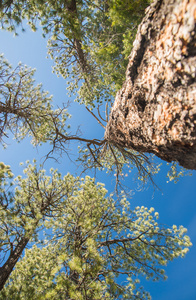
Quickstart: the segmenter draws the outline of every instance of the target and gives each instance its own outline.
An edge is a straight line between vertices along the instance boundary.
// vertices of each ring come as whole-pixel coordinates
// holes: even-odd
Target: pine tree
[[[45,228],[46,233],[35,243],[31,249],[25,251],[25,255],[20,259],[5,286],[0,293],[0,299],[80,299],[150,299],[150,295],[142,287],[139,283],[139,279],[142,275],[147,279],[158,280],[166,278],[164,268],[168,261],[186,254],[191,244],[185,228],[175,226],[168,228],[158,224],[158,213],[152,208],[138,207],[132,209],[123,192],[116,201],[112,195],[108,195],[103,183],[95,183],[95,180],[88,176],[84,178],[74,177],[69,174],[63,177],[56,171],[52,171],[51,177],[45,175],[44,170],[37,171],[36,165],[28,165],[25,170],[26,178],[17,178],[19,187],[15,188],[15,194],[10,199],[4,194],[2,201],[3,206],[1,221],[2,240],[1,245],[2,252],[9,251],[9,258],[1,269],[1,288],[3,287],[2,280],[3,274],[8,270],[7,265],[20,243],[25,239],[26,243],[32,244],[32,236],[35,240],[40,229]],[[7,167],[2,165],[2,184],[5,177],[11,170]],[[20,252],[20,256],[24,247]]]

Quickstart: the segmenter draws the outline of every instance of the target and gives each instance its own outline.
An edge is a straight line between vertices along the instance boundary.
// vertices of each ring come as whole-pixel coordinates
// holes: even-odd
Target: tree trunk
[[[29,240],[29,238],[22,237],[21,240],[13,251],[11,251],[10,255],[6,262],[0,269],[0,290],[2,290],[12,271],[20,257],[27,244]]]
[[[190,169],[196,169],[196,83],[195,79],[196,75],[196,33],[196,5],[195,0],[157,0],[147,9],[147,13],[139,27],[138,31],[129,60],[126,76],[126,80],[122,88],[117,94],[106,129],[105,135],[105,139],[114,144],[133,149],[142,152],[154,153],[160,158],[169,162],[173,161],[177,161],[184,167]]]

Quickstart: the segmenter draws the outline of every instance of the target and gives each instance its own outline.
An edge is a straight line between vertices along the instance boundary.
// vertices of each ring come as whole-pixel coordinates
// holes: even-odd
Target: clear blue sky
[[[153,198],[153,187],[138,193],[130,174],[125,183],[135,192],[131,201],[132,207],[139,205],[152,206],[159,212],[160,218],[160,223],[166,224],[172,226],[173,224],[182,225],[188,229],[188,233],[191,238],[193,246],[187,256],[183,259],[178,259],[168,265],[166,271],[168,277],[167,281],[155,283],[143,281],[144,288],[151,293],[153,300],[196,300],[196,199],[196,173],[194,170],[192,178],[188,176],[181,179],[177,184],[171,183],[166,183],[166,174],[168,169],[167,165],[163,161],[163,168],[156,178],[156,183],[160,187],[161,191],[156,190]],[[5,54],[4,55],[14,67],[20,61],[27,65],[37,69],[35,77],[37,83],[43,83],[43,88],[53,94],[55,103],[60,106],[62,102],[66,102],[67,98],[65,81],[61,78],[57,78],[51,71],[52,62],[46,58],[46,40],[42,39],[40,31],[34,33],[28,30],[24,33],[20,33],[19,37],[13,37],[13,34],[5,32],[0,32],[0,52]],[[15,175],[22,174],[22,169],[18,163],[35,158],[39,161],[47,152],[49,146],[44,146],[40,148],[33,148],[28,139],[18,144],[10,139],[6,150],[0,149],[1,156],[0,160],[10,165]],[[96,121],[85,111],[83,107],[77,104],[73,104],[70,108],[70,112],[73,117],[70,123],[74,131],[80,124],[82,130],[88,138],[101,138],[104,133],[102,128],[96,124]],[[57,168],[64,174],[68,172],[75,174],[76,170],[75,165],[70,163],[66,156],[60,158],[60,164],[56,164],[53,160],[47,161],[46,168],[54,167]],[[114,180],[104,174],[100,174],[98,180],[106,183],[106,188],[111,191]]]

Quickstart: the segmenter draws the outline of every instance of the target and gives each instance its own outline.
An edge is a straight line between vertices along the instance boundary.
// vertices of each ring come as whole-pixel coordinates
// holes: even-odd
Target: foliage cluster
[[[107,0],[98,1],[78,0],[57,1],[49,0],[46,6],[44,1],[36,0],[31,1],[13,1],[2,3],[2,10],[1,17],[2,27],[16,32],[17,26],[22,24],[23,19],[27,19],[32,30],[36,30],[38,20],[43,30],[43,35],[48,38],[48,50],[49,54],[55,63],[54,69],[56,73],[62,75],[65,79],[69,78],[69,88],[72,94],[74,91],[78,94],[77,100],[87,106],[95,107],[96,102],[110,101],[124,81],[128,55],[130,54],[137,28],[144,14],[145,8],[149,5],[150,1],[145,0],[131,1]]]
[[[1,88],[0,93],[0,135],[1,139],[7,135],[7,131],[11,132],[18,141],[19,141],[28,135],[32,137],[32,142],[34,145],[43,143],[47,141],[53,141],[56,133],[56,128],[57,126],[62,133],[66,134],[66,127],[65,122],[70,115],[66,111],[65,109],[58,109],[54,110],[52,106],[52,97],[48,96],[48,92],[43,91],[41,84],[35,86],[35,81],[33,78],[35,71],[24,65],[20,64],[13,70],[11,66],[2,54],[0,56],[0,84]]]
[[[51,176],[47,176],[43,169],[38,170],[35,161],[33,165],[28,163],[24,170],[25,178],[18,176],[14,181],[9,166],[1,165],[1,183],[3,194],[1,201],[1,250],[4,255],[3,260],[6,260],[7,253],[12,251],[26,237],[31,245],[33,241],[37,241],[31,249],[26,251],[24,257],[18,262],[5,287],[0,294],[0,299],[97,299],[150,299],[150,295],[139,285],[139,276],[142,275],[149,279],[157,280],[166,278],[164,268],[167,262],[179,256],[184,256],[191,244],[185,228],[175,226],[168,228],[158,225],[159,214],[153,208],[149,209],[143,206],[132,209],[123,192],[117,202],[112,195],[107,196],[107,191],[102,183],[95,183],[95,180],[87,176],[85,178],[73,177],[70,173],[63,177],[55,170],[51,170]],[[45,235],[38,236],[39,231],[45,227]],[[120,276],[125,276],[125,281],[120,281]],[[9,191],[12,185],[16,185],[13,191]],[[5,185],[9,186],[5,193]]]

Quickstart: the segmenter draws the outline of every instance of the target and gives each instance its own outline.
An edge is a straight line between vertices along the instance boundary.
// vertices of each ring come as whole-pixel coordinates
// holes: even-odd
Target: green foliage
[[[119,1],[92,1],[90,4],[89,1],[84,1],[83,4],[77,3],[78,13],[76,17],[80,28],[77,38],[80,40],[81,46],[84,56],[82,63],[75,46],[75,29],[69,28],[70,36],[64,29],[66,25],[64,23],[61,30],[59,23],[58,31],[54,33],[49,42],[49,53],[56,62],[55,71],[60,74],[65,78],[72,77],[72,83],[69,88],[71,92],[78,92],[77,100],[81,103],[95,107],[96,102],[101,103],[104,101],[111,101],[115,95],[116,91],[121,87],[124,80],[128,60],[127,59],[131,51],[132,44],[136,33],[137,27],[143,17],[145,8],[149,5],[149,1],[129,1],[129,4]]]
[[[3,254],[1,256],[1,263],[7,260],[6,254],[10,252],[10,256],[14,249],[23,238],[28,238],[29,240],[33,237],[37,240],[37,234],[42,227],[45,217],[52,217],[55,213],[55,206],[61,207],[61,203],[68,197],[72,178],[69,174],[62,179],[60,174],[55,170],[51,170],[51,176],[46,176],[45,170],[37,168],[36,163],[31,164],[27,161],[27,166],[24,170],[25,177],[17,176],[14,180],[12,179],[13,175],[10,170],[9,166],[5,166],[2,162],[0,166],[1,169],[0,174],[1,182],[0,215],[0,248]]]
[[[189,171],[191,170],[186,170],[186,169],[178,165],[177,162],[172,162],[169,170],[167,174],[168,180],[168,182],[173,181],[175,182],[173,183],[177,183],[178,182],[180,177],[186,176],[190,176],[193,174]],[[169,163],[168,165],[170,165]]]
[[[39,189],[33,190],[33,199],[27,203],[28,196],[23,194],[23,186],[29,186],[33,187],[36,167],[30,164],[24,172],[29,175],[27,179],[18,179],[20,186],[16,193],[18,201],[23,198],[27,206],[23,206],[23,214],[28,220],[29,227],[29,202],[32,210],[36,211],[35,215],[40,214],[40,207],[41,199],[58,199],[56,202],[50,203],[52,208],[52,217],[45,212],[45,219],[42,213],[42,224],[46,230],[46,235],[43,239],[43,245],[38,246],[34,245],[31,250],[26,250],[25,255],[17,264],[7,284],[0,294],[0,299],[82,299],[150,299],[150,295],[140,286],[138,276],[143,276],[147,279],[157,280],[165,278],[164,266],[170,261],[180,256],[184,257],[191,245],[189,237],[185,235],[186,231],[182,226],[169,228],[161,226],[157,223],[158,213],[152,208],[136,207],[133,211],[123,192],[119,199],[115,201],[112,196],[106,197],[107,191],[102,183],[97,183],[88,176],[84,178],[75,178],[69,174],[62,178],[58,171],[52,171],[51,177],[45,175],[44,171],[39,171]],[[26,188],[29,193],[31,188]]]
[[[76,100],[88,106],[95,107],[96,103],[100,103],[111,100],[124,81],[128,55],[130,54],[137,27],[141,20],[144,14],[145,8],[149,5],[150,1],[144,0],[132,1],[106,0],[98,1],[57,1],[50,0],[47,5],[42,1],[27,1],[18,2],[12,1],[10,5],[3,4],[1,10],[2,27],[13,30],[26,18],[32,29],[35,31],[37,20],[39,20],[43,30],[43,35],[50,37],[48,42],[49,54],[55,63],[54,71],[58,74],[62,75],[65,79],[72,79],[68,83],[70,92],[77,94]]]
[[[32,137],[32,142],[34,145],[48,141],[53,141],[56,135],[56,128],[62,131],[61,132],[65,134],[65,122],[69,115],[64,109],[58,109],[54,110],[52,106],[52,97],[48,96],[48,92],[43,91],[41,84],[35,86],[35,81],[33,78],[35,71],[24,65],[20,64],[13,70],[11,66],[5,58],[0,54],[0,84],[1,88],[0,93],[0,137],[2,138],[7,135],[7,131],[11,131],[16,139],[19,141],[28,135]]]

